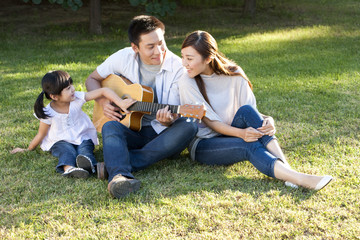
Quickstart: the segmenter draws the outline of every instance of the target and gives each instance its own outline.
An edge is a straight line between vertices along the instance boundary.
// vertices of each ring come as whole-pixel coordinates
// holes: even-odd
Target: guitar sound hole
[[[121,122],[126,116],[126,114],[123,114],[119,111],[114,111],[120,114],[122,116],[117,118],[120,120]]]

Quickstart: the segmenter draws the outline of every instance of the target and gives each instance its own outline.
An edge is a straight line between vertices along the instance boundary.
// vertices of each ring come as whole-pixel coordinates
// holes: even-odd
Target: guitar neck
[[[148,112],[155,113],[160,109],[164,108],[167,106],[169,106],[169,110],[173,113],[178,113],[179,107],[178,105],[174,105],[162,104],[147,102],[135,102],[133,105],[128,108],[128,110],[132,111],[143,112]]]

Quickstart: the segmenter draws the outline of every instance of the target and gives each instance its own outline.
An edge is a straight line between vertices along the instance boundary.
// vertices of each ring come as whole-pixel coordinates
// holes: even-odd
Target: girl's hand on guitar
[[[156,118],[162,125],[166,126],[170,126],[178,117],[178,115],[176,114],[172,114],[167,105],[165,108],[158,110],[157,115],[156,113]]]
[[[121,120],[123,116],[120,113],[120,111],[124,112],[126,114],[131,113],[126,109],[136,102],[136,100],[130,98],[122,99],[119,98],[119,100],[115,102],[115,107],[112,103],[111,105],[111,101],[105,98],[104,98],[100,100],[99,99],[99,104],[101,104],[103,108],[103,112],[106,117],[112,120],[114,120],[120,122],[120,118]]]
[[[10,153],[13,154],[17,153],[22,152],[28,151],[28,149],[18,148],[13,149]]]
[[[109,100],[105,98],[100,99],[98,101],[101,106],[102,106],[103,110],[103,114],[108,118],[112,120],[119,121],[119,119],[121,116],[117,111],[121,110],[120,109],[116,107],[111,104],[110,100]]]
[[[120,107],[122,111],[126,114],[128,114],[131,112],[127,110],[127,109],[137,101],[131,98],[125,98],[127,99],[122,99],[119,103],[115,102],[116,105]]]

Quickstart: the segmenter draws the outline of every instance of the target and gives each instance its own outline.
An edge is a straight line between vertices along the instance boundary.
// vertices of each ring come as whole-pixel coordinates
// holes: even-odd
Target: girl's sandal
[[[85,178],[89,177],[89,172],[81,168],[71,167],[67,169],[62,175],[62,176],[66,177],[81,178]]]

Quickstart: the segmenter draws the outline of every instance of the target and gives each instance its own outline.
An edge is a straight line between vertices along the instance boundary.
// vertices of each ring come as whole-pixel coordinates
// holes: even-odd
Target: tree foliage
[[[132,6],[136,7],[137,6],[142,6],[144,7],[146,12],[149,14],[157,16],[161,16],[172,15],[176,9],[176,5],[175,0],[129,0],[129,2]],[[61,5],[65,8],[69,8],[75,11],[79,9],[79,8],[83,6],[83,4],[82,0],[48,0],[49,2],[53,4],[55,3]],[[43,1],[41,0],[24,0],[22,1],[26,3],[31,2],[35,4],[39,4]]]
[[[135,7],[138,6],[144,6],[146,12],[152,15],[158,16],[162,16],[171,15],[173,14],[176,8],[176,4],[174,0],[129,0],[130,4]]]
[[[55,4],[54,3],[61,5],[65,8],[69,7],[71,9],[74,11],[78,10],[83,4],[82,0],[48,0],[51,4]],[[27,3],[31,1],[32,3],[37,4],[39,4],[43,1],[41,0],[23,0],[23,2]]]

